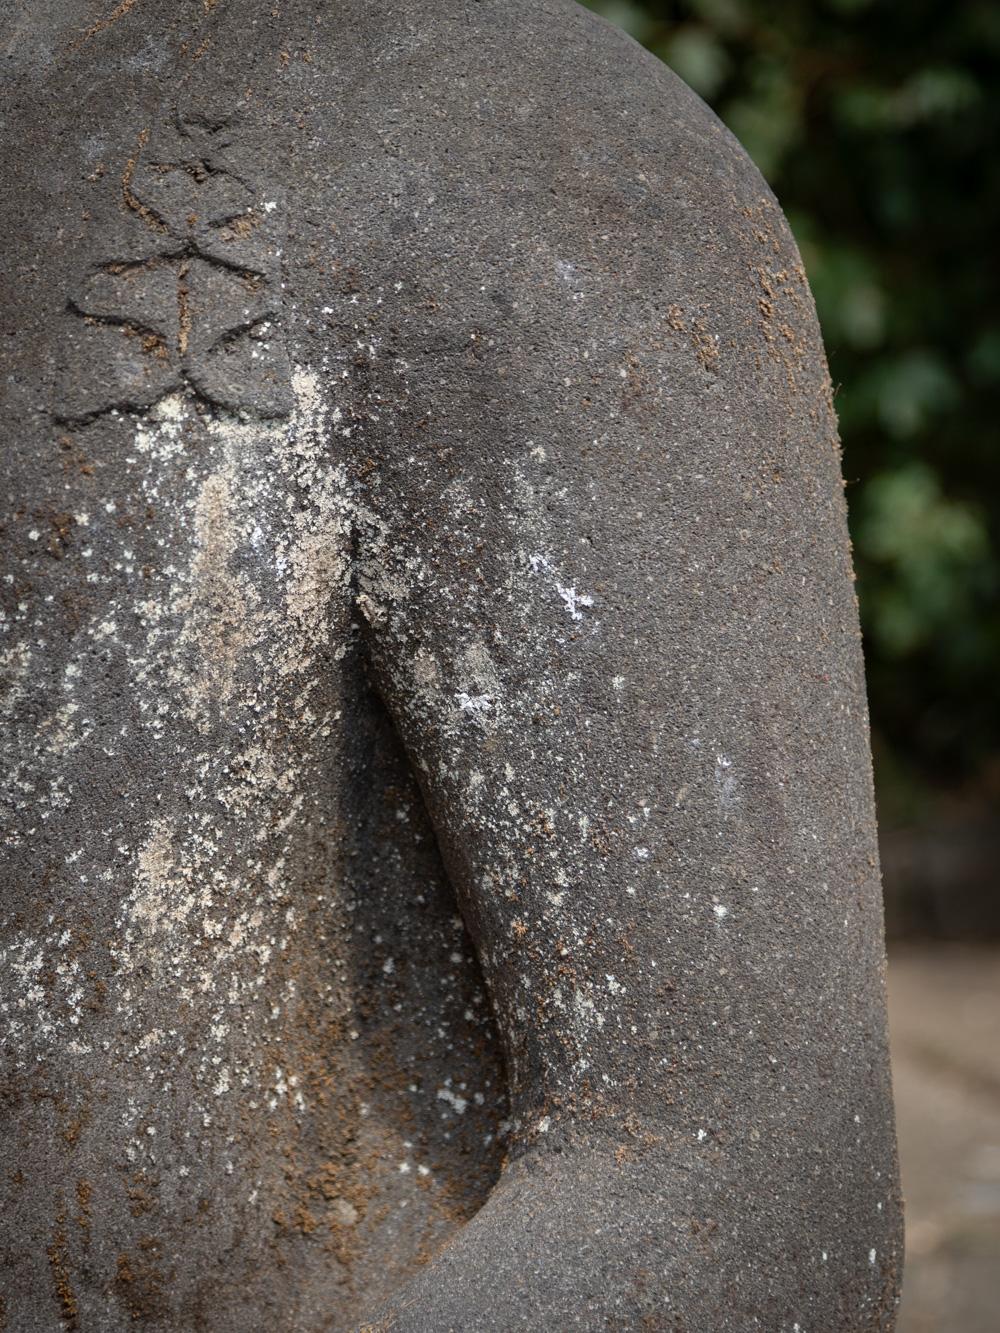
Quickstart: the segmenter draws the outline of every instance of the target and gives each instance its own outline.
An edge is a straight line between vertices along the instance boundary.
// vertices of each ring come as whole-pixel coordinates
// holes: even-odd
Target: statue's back
[[[384,1306],[395,1328],[888,1329],[898,1285],[898,1208],[882,995],[882,938],[862,670],[827,374],[802,267],[773,198],[724,128],[671,74],[569,0],[315,5],[133,2],[68,24],[58,5],[6,20],[5,392],[4,674],[10,686],[0,981],[4,1052],[3,1295],[11,1328],[352,1328]]]

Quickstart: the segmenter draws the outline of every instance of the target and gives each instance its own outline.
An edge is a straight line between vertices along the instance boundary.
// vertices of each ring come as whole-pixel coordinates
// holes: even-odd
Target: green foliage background
[[[799,243],[816,299],[836,390],[867,657],[878,784],[883,817],[912,815],[930,789],[970,783],[1000,751],[1000,527],[1000,462],[995,448],[1000,405],[1000,161],[997,152],[1000,111],[1000,6],[991,0],[800,0],[649,0],[593,0],[587,6],[622,26],[665,61],[714,108],[752,155],[784,207]]]

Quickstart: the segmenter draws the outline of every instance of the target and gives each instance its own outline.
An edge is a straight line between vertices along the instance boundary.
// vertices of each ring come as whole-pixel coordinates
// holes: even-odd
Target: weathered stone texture
[[[72,17],[54,2],[0,20],[5,73],[2,668],[6,689],[0,1019],[3,1041],[0,1279],[10,1329],[348,1329],[667,1329],[826,1333],[891,1329],[899,1277],[899,1209],[884,1019],[881,918],[862,664],[828,378],[804,271],[778,207],[742,151],[698,99],[637,46],[567,0],[94,2]]]

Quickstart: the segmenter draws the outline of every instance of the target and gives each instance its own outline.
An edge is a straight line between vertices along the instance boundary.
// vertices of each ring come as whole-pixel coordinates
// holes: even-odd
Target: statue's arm
[[[686,1328],[889,1328],[897,1290],[898,1210],[883,997],[883,947],[862,664],[828,380],[808,287],[782,215],[754,170],[692,95],[673,84],[654,92],[663,118],[588,142],[592,170],[583,177],[552,149],[549,209],[494,217],[483,203],[451,215],[461,234],[432,252],[387,317],[398,334],[398,358],[381,371],[376,444],[358,536],[359,594],[375,675],[415,766],[463,912],[476,940],[506,1046],[512,1104],[511,1163],[493,1198],[397,1309],[398,1328],[563,1327],[676,1315]]]

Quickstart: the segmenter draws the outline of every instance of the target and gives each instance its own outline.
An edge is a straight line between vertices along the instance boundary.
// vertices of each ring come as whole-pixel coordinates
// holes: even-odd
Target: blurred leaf
[[[897,658],[911,652],[968,610],[975,583],[975,571],[989,552],[989,542],[983,515],[977,506],[945,497],[933,472],[924,463],[913,461],[893,471],[878,474],[864,486],[855,527],[857,545],[869,559],[889,568],[892,576],[874,589],[876,613],[872,618],[872,631],[881,648]]]
[[[750,11],[754,6],[741,0],[694,0],[691,6],[693,13],[711,29],[722,36],[736,35],[746,30],[751,21]]]
[[[595,11],[642,42],[649,36],[653,23],[643,5],[626,0],[606,0],[606,2],[591,2],[582,0],[586,7]]]
[[[974,106],[981,99],[982,91],[973,77],[966,71],[957,68],[939,67],[918,71],[896,89],[863,84],[838,90],[835,107],[839,119],[849,128],[872,132],[883,132],[888,129],[905,129],[921,122],[959,114]]]
[[[662,54],[667,63],[696,91],[709,99],[719,88],[728,74],[730,61],[722,45],[706,30],[694,27],[681,28],[665,45]]]
[[[843,341],[855,348],[869,350],[879,345],[884,338],[886,318],[886,297],[870,258],[861,251],[847,246],[824,245],[814,239],[806,250],[813,289],[828,344],[834,346]]]
[[[970,373],[974,378],[984,383],[1000,384],[1000,327],[994,327],[983,332],[975,342],[970,351],[968,364]]]
[[[928,424],[931,418],[953,406],[959,397],[958,386],[944,361],[932,351],[916,350],[882,364],[878,379],[878,410],[883,426],[896,437],[912,436]]]
[[[788,68],[775,59],[766,58],[757,61],[751,72],[752,95],[735,99],[726,106],[723,117],[767,179],[774,180],[785,155],[800,136],[802,127],[798,93],[790,78]]]
[[[982,91],[968,71],[952,67],[937,67],[919,71],[901,89],[897,99],[897,114],[900,124],[906,125],[933,118],[957,114],[975,105],[982,97]]]

